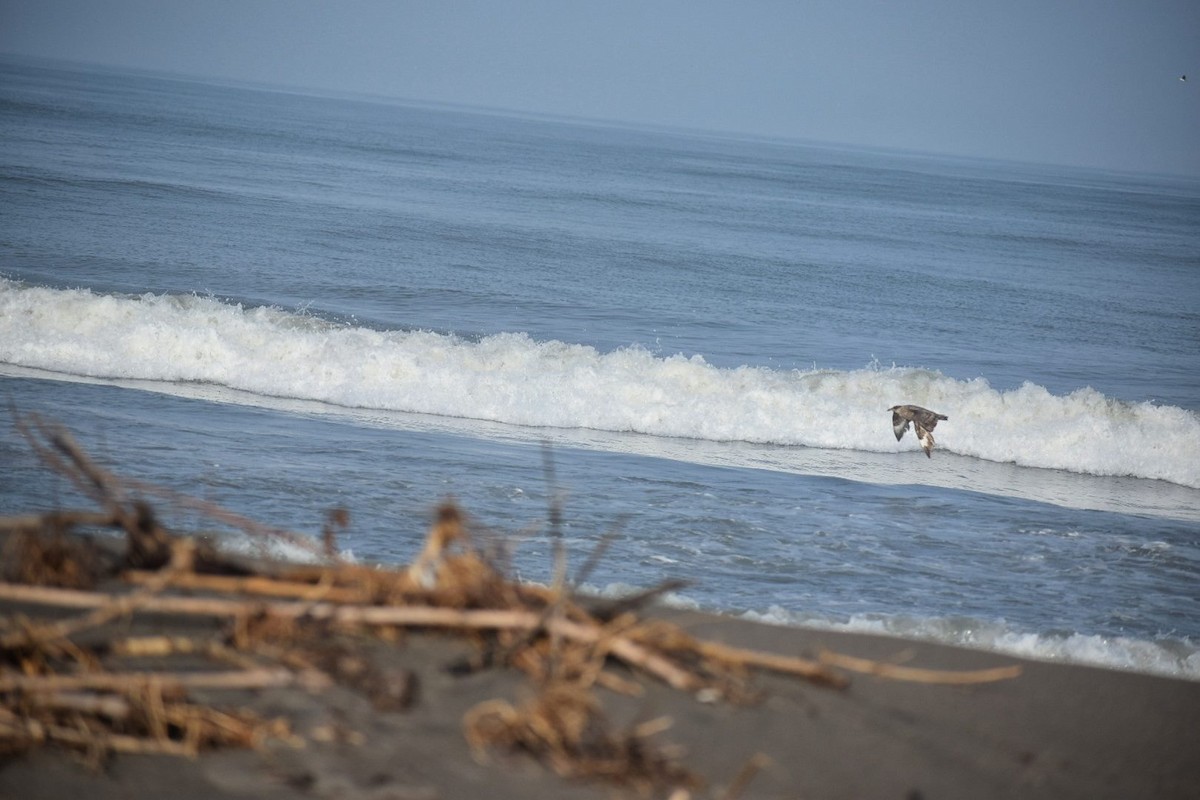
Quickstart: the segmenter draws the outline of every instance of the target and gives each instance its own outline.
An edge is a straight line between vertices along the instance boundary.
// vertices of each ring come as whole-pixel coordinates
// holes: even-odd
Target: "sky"
[[[1200,177],[1200,0],[658,0],[335,0],[0,0],[0,52],[333,93],[363,93],[407,100],[846,145]]]

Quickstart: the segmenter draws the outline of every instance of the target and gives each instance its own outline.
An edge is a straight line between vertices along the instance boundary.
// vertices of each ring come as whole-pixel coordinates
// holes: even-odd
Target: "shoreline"
[[[426,798],[760,797],[1045,798],[1191,797],[1200,781],[1200,761],[1194,758],[1194,721],[1200,708],[1200,683],[1093,667],[1043,662],[892,636],[781,626],[656,605],[642,610],[644,624],[666,623],[697,641],[820,663],[824,652],[887,669],[947,674],[1018,666],[1019,676],[965,685],[919,682],[835,669],[848,683],[838,689],[772,671],[748,669],[740,697],[719,697],[677,688],[627,667],[614,670],[616,688],[595,689],[600,718],[621,737],[641,728],[654,729],[639,741],[647,754],[660,748],[695,784],[628,784],[566,778],[526,751],[473,747],[463,722],[476,708],[499,702],[518,708],[539,696],[539,683],[508,663],[480,664],[481,639],[422,627],[400,632],[388,640],[339,629],[325,632],[341,658],[364,658],[393,680],[411,687],[411,696],[383,708],[370,691],[339,679],[323,686],[289,683],[258,688],[191,688],[187,694],[197,702],[286,721],[287,735],[264,737],[255,748],[208,748],[191,757],[116,753],[98,771],[69,750],[49,745],[0,759],[0,794],[35,799],[81,794],[101,799],[170,792],[182,799],[315,797]],[[80,641],[103,641],[114,635],[179,638],[219,632],[220,622],[169,610],[121,615],[86,632]],[[18,613],[40,622],[77,618],[80,611],[10,600],[0,601],[7,631]],[[206,601],[209,592],[172,589],[183,600]],[[129,594],[129,588],[108,580],[98,590]],[[149,662],[163,669],[171,660],[161,656]]]
[[[438,508],[421,553],[406,567],[351,564],[337,558],[336,536],[346,512],[330,511],[321,542],[304,540],[324,561],[307,564],[225,553],[206,538],[165,530],[147,496],[267,540],[297,536],[239,516],[218,506],[118,478],[91,461],[65,430],[28,415],[17,422],[39,456],[94,499],[99,510],[65,510],[0,518],[0,796],[117,798],[172,794],[180,800],[272,798],[614,798],[1058,798],[1194,797],[1200,778],[1193,728],[1200,715],[1200,682],[1034,660],[892,636],[767,624],[655,604],[675,583],[620,598],[577,596],[566,583],[563,562],[549,587],[513,581],[474,545],[470,520],[451,502]]]
[[[1172,647],[1195,648],[1188,637],[1154,639],[1094,634],[1071,633],[1067,635],[1052,635],[1014,629],[1001,630],[990,641],[958,641],[933,631],[925,632],[920,630],[900,631],[886,629],[891,618],[886,615],[852,617],[850,622],[831,621],[815,617],[792,621],[757,612],[726,613],[719,610],[692,608],[684,604],[681,609],[698,611],[777,627],[881,637],[970,650],[1002,658],[1012,658],[1041,663],[1086,667],[1200,683],[1200,665],[1188,669],[1196,654],[1182,655],[1172,651]],[[1104,650],[1082,655],[1071,651],[1072,643],[1098,646]],[[1008,635],[1027,642],[1011,643],[1000,640]],[[982,628],[991,624],[985,620],[974,620]],[[912,618],[902,616],[911,626]],[[1142,663],[1130,663],[1139,657]],[[1026,640],[1035,639],[1032,645]]]
[[[643,696],[632,698],[601,690],[605,714],[618,727],[639,725],[667,716],[673,724],[655,737],[683,749],[682,764],[698,775],[703,785],[685,797],[717,797],[750,767],[740,797],[1057,798],[1192,797],[1200,779],[1200,762],[1194,756],[1194,719],[1200,707],[1200,687],[1191,682],[1085,667],[1004,658],[1022,668],[1018,679],[967,687],[905,683],[859,674],[844,691],[831,690],[775,675],[756,675],[756,700],[746,704],[706,703],[652,681],[641,681]],[[189,798],[361,797],[446,798],[470,796],[548,798],[640,796],[633,788],[564,779],[525,754],[471,752],[460,719],[476,704],[502,698],[515,702],[532,691],[522,675],[508,668],[455,677],[446,667],[470,656],[471,644],[435,634],[414,634],[393,654],[421,687],[410,709],[379,712],[362,695],[338,685],[316,693],[297,686],[244,691],[200,690],[199,697],[270,715],[282,712],[305,740],[301,748],[273,739],[257,750],[221,749],[182,759],[165,755],[117,755],[98,773],[64,750],[50,747],[0,761],[0,794],[33,800],[78,794],[100,799],[150,793]],[[777,627],[703,614],[655,608],[652,614],[706,639],[785,654],[811,654],[825,648],[858,657],[945,669],[995,668],[997,657],[975,651],[879,636]],[[160,634],[183,624],[176,618],[154,624]]]

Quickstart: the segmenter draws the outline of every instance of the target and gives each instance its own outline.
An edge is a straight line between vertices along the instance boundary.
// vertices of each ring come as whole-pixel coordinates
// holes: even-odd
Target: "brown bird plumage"
[[[897,441],[901,439],[911,423],[914,425],[916,434],[927,457],[931,458],[931,451],[934,445],[932,431],[940,420],[948,420],[947,416],[937,413],[916,405],[898,405],[891,407],[893,428]]]

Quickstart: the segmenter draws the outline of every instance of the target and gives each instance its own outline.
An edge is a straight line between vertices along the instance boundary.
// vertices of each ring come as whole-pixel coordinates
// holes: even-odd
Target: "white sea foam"
[[[1092,635],[1077,633],[1034,633],[1011,626],[1003,621],[986,621],[964,618],[925,618],[901,615],[859,615],[838,619],[771,606],[764,611],[748,611],[740,614],[740,618],[772,625],[890,636],[1000,653],[1033,660],[1084,665],[1200,681],[1200,643],[1178,638],[1151,640],[1129,637]],[[589,585],[583,587],[583,592],[602,597],[617,598],[638,594],[639,588],[623,583],[613,583],[602,588]],[[664,605],[685,610],[705,610],[685,593],[669,592],[658,600]]]
[[[325,560],[319,542],[314,539],[309,544],[303,540],[294,541],[279,537],[253,537],[234,532],[221,535],[219,542],[220,548],[228,552],[276,561],[306,564],[321,563]],[[357,563],[352,550],[343,550],[338,553],[338,557],[347,562]]]
[[[1086,665],[1200,681],[1200,645],[1187,639],[1166,638],[1150,640],[1118,636],[1104,636],[1075,633],[1035,633],[1012,627],[1002,621],[987,622],[962,618],[926,619],[903,616],[863,615],[839,621],[773,607],[764,612],[746,612],[744,618],[770,624],[903,637],[1007,654],[1028,659]]]
[[[532,339],[523,333],[502,333],[475,341],[427,331],[382,331],[344,325],[268,307],[251,308],[193,295],[119,296],[32,286],[0,278],[0,363],[80,376],[226,387],[263,397],[308,400],[350,408],[408,412],[536,427],[643,433],[651,436],[886,453],[917,448],[912,437],[898,443],[881,417],[895,402],[919,402],[951,416],[937,431],[939,450],[983,460],[1097,475],[1157,479],[1200,489],[1200,416],[1182,408],[1116,401],[1088,388],[1059,397],[1032,383],[1010,391],[997,391],[983,378],[957,381],[930,370],[901,368],[844,371],[717,368],[700,357],[660,356],[635,346],[604,353],[588,346]]]

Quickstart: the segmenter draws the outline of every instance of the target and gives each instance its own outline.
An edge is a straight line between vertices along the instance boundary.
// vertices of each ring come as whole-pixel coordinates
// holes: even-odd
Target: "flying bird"
[[[931,451],[935,443],[933,438],[932,431],[940,420],[948,420],[947,416],[937,413],[916,405],[899,405],[891,407],[893,428],[897,441],[901,439],[911,423],[914,425],[916,434],[927,457],[931,458]]]

